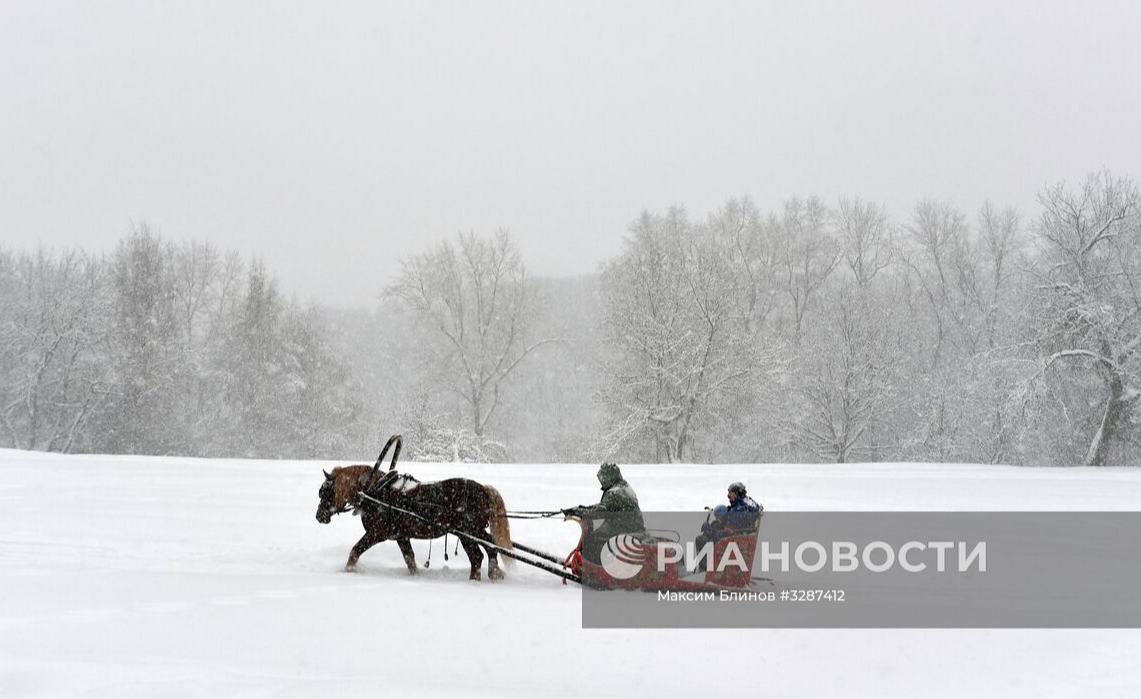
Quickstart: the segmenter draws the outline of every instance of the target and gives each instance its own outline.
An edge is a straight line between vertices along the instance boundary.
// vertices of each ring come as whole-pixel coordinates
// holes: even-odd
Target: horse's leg
[[[494,548],[486,548],[486,552],[488,557],[488,576],[489,580],[502,580],[505,576],[503,570],[499,565],[498,555]],[[490,540],[490,535],[481,532],[481,539]]]
[[[414,551],[408,538],[397,538],[397,543],[403,556],[410,573],[414,575],[418,574]]]
[[[499,565],[497,555],[494,551],[490,550],[488,552],[489,559],[488,564],[488,575],[489,579],[494,581],[504,579],[505,575],[502,568]]]
[[[480,538],[507,549],[512,548],[509,526],[504,502],[497,489],[491,486],[480,486],[485,494],[485,501],[483,506],[487,512],[490,523],[490,531],[483,530],[480,524],[474,523]],[[489,558],[488,567],[488,575],[490,580],[500,580],[504,578],[504,573],[499,564],[497,551],[491,547],[485,547]],[[505,557],[505,563],[511,559]]]
[[[361,555],[377,543],[384,540],[382,537],[366,529],[366,533],[362,537],[354,546],[351,550],[344,569],[347,573],[354,571],[358,560]]]
[[[462,541],[462,545],[468,557],[471,564],[471,570],[469,578],[472,580],[482,580],[481,568],[484,557],[480,545],[470,541],[465,538]]]

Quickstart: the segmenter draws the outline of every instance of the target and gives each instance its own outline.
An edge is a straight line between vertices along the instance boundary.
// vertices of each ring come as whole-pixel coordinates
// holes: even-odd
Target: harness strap
[[[581,575],[565,572],[541,562],[535,561],[519,555],[511,550],[465,532],[453,529],[449,532],[459,538],[481,545],[490,552],[494,551],[501,555],[514,559],[531,566],[539,568],[560,576],[564,579],[581,584]],[[426,517],[393,504],[384,502],[362,493],[361,498],[383,507],[405,514],[421,521],[431,523]]]
[[[576,576],[581,576],[581,567],[583,558],[582,551],[582,543],[581,539],[579,544],[566,558],[563,563],[563,569],[569,568]],[[568,581],[564,577],[563,582],[564,586]]]

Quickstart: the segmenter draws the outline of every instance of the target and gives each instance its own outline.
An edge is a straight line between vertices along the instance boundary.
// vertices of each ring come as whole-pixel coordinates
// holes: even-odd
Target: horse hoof
[[[488,578],[493,581],[503,580],[506,577],[502,569],[496,568],[489,571]]]
[[[481,581],[482,577],[481,573],[477,571],[478,572],[472,572],[469,578],[470,580],[477,581]]]
[[[348,565],[348,564],[344,567],[343,572],[350,573],[357,571],[355,565]]]
[[[419,571],[418,569],[413,567],[408,569],[409,573],[411,576],[415,576],[419,575]]]

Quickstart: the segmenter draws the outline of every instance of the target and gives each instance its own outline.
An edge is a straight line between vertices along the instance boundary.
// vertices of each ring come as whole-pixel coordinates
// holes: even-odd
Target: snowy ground
[[[1141,697],[1141,631],[885,630],[582,630],[579,590],[539,571],[515,565],[504,583],[469,583],[465,557],[445,565],[437,542],[431,569],[410,580],[391,542],[366,553],[356,575],[339,572],[361,530],[358,520],[345,514],[322,526],[314,518],[323,463],[48,455],[0,450],[0,697],[319,697],[354,691],[393,697],[709,697],[717,695],[784,697]],[[646,510],[695,509],[721,501],[727,481],[743,479],[768,510],[1135,510],[1141,507],[1141,469],[1029,469],[947,465],[783,466],[624,466]],[[451,475],[467,475],[498,486],[510,509],[545,509],[596,501],[595,466],[403,465],[425,480]],[[577,540],[577,526],[543,519],[513,523],[514,538],[552,552],[567,552]],[[428,545],[415,543],[421,562]]]

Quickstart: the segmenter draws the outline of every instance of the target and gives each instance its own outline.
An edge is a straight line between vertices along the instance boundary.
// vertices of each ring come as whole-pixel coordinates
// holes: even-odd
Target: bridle
[[[347,501],[338,509],[333,506],[336,488],[335,482],[332,477],[328,477],[319,490],[319,495],[322,513],[328,516],[330,520],[335,515],[350,511],[353,507]]]
[[[367,484],[372,478],[372,474],[362,475],[359,491],[338,508],[334,508],[333,504],[336,497],[336,483],[333,475],[327,475],[326,480],[320,488],[318,493],[322,512],[330,517],[347,512],[358,512],[361,505],[361,496],[367,494],[373,499],[382,498],[390,486],[394,486],[397,481],[403,478],[405,483],[420,483],[410,476],[403,476],[394,471],[388,471],[378,481],[371,486]]]

